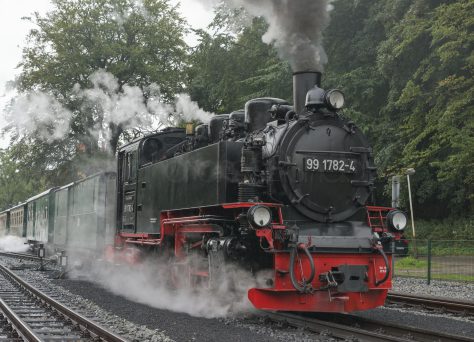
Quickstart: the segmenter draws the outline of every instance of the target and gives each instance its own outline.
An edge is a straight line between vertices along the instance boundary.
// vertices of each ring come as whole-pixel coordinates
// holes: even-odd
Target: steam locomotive
[[[170,129],[144,138],[122,147],[118,154],[118,230],[115,245],[122,247],[135,246],[142,250],[160,250],[171,254],[175,270],[171,276],[186,281],[212,284],[225,276],[225,264],[234,263],[253,272],[271,269],[272,275],[267,287],[250,289],[247,296],[256,308],[268,310],[338,312],[364,310],[383,305],[388,290],[391,286],[390,267],[394,238],[406,225],[407,219],[402,211],[365,206],[372,191],[376,171],[372,158],[372,150],[363,134],[352,121],[344,118],[340,111],[344,104],[344,94],[338,90],[323,91],[320,86],[321,74],[317,72],[294,73],[294,107],[282,99],[262,98],[247,101],[244,110],[213,117],[208,125],[197,126],[195,132]],[[375,212],[380,212],[381,234],[375,232],[377,224],[366,221]]]
[[[248,298],[256,308],[268,310],[326,312],[347,312],[365,310],[383,305],[388,291],[391,287],[391,254],[407,223],[407,216],[397,209],[370,206],[366,204],[373,189],[376,170],[373,163],[372,151],[365,137],[355,123],[343,116],[344,94],[338,90],[325,91],[321,87],[321,74],[317,72],[294,73],[294,105],[277,98],[261,98],[247,101],[245,109],[213,117],[209,123],[184,129],[170,128],[134,141],[120,148],[117,158],[117,173],[100,174],[42,194],[15,208],[22,208],[26,237],[32,242],[50,243],[56,249],[74,245],[84,250],[91,246],[96,250],[105,252],[106,259],[116,262],[138,263],[144,257],[162,257],[169,263],[169,274],[165,275],[175,286],[204,284],[212,288],[226,278],[227,265],[236,265],[253,273],[266,270],[270,275],[265,286],[248,290]],[[10,224],[13,211],[0,212],[0,234],[5,214],[5,228]]]

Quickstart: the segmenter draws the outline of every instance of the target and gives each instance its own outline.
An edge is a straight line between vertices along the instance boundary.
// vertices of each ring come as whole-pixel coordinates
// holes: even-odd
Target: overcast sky
[[[0,128],[5,126],[3,108],[12,94],[6,90],[5,85],[8,81],[13,80],[19,71],[16,67],[20,61],[22,48],[24,46],[25,38],[28,32],[33,26],[28,22],[20,18],[29,16],[36,11],[44,14],[53,7],[50,0],[0,0],[1,7],[0,16],[0,89]],[[173,4],[181,3],[180,10],[191,26],[195,28],[204,28],[209,24],[213,16],[211,9],[203,7],[201,3],[195,0],[170,0]],[[194,44],[194,40],[192,36],[187,38],[189,44]],[[0,147],[5,147],[5,143],[0,140]]]

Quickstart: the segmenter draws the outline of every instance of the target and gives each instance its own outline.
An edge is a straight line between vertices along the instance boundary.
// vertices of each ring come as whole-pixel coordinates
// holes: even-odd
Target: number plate
[[[346,173],[357,173],[359,170],[358,160],[351,158],[341,158],[313,157],[308,157],[303,159],[304,165],[304,171],[311,172],[323,172]]]

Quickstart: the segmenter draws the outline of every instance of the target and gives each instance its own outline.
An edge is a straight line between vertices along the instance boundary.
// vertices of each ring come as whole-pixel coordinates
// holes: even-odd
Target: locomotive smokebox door
[[[279,164],[283,165],[279,171],[282,186],[291,204],[304,215],[320,222],[336,222],[346,220],[357,212],[364,204],[370,194],[373,182],[375,169],[372,162],[371,150],[362,133],[357,129],[348,129],[345,122],[336,118],[323,118],[315,115],[298,120],[296,124],[292,126],[282,142],[279,158]]]

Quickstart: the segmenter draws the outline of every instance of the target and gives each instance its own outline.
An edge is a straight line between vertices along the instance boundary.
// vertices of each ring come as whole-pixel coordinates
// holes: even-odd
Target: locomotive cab
[[[167,157],[167,152],[181,143],[185,140],[186,136],[184,129],[172,128],[137,140],[121,147],[118,153],[117,166],[118,173],[117,210],[117,220],[121,231],[129,233],[136,233],[137,221],[146,203],[142,198],[143,191],[146,187],[146,183],[142,182],[138,184],[139,175],[143,169],[159,162]],[[136,203],[139,198],[141,203]]]

